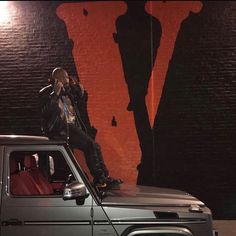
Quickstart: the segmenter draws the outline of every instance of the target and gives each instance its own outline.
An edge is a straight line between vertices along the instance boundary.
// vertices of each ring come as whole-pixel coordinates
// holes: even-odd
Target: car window
[[[71,170],[62,153],[58,151],[19,151],[15,151],[10,154],[9,162],[10,184],[10,194],[16,196],[22,196],[49,195],[53,196],[58,195],[62,195],[65,185],[65,184],[75,180],[75,178]]]

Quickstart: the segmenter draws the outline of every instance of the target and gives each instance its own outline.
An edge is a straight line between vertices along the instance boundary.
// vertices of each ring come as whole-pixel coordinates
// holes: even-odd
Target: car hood
[[[132,206],[167,206],[165,207],[174,206],[184,206],[188,207],[192,205],[197,205],[203,207],[204,203],[187,193],[179,190],[163,188],[145,186],[133,185],[128,185],[122,184],[120,189],[116,189],[107,191],[102,200],[102,205],[113,205],[115,206],[120,205],[125,206],[123,205]]]

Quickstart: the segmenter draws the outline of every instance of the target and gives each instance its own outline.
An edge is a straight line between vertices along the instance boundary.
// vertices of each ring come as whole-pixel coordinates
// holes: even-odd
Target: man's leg
[[[106,183],[110,189],[111,188],[112,188],[124,182],[120,179],[116,179],[109,176],[109,172],[107,168],[103,159],[103,158],[100,146],[99,144],[95,143],[95,147],[100,160],[101,168],[102,168],[106,178]]]
[[[109,176],[109,172],[105,164],[102,154],[100,145],[97,143],[95,143],[96,152],[99,157],[101,168],[103,169],[105,176],[105,177]]]
[[[105,175],[106,175],[104,167],[105,165],[102,158],[101,153],[102,152],[98,153],[98,144],[95,143],[93,139],[88,136],[84,131],[77,127],[73,125],[69,125],[69,144],[76,148],[78,148],[83,151],[85,156],[86,162],[91,174],[94,178],[96,180],[101,180],[99,181],[105,180]]]
[[[94,183],[97,187],[104,188],[112,188],[116,187],[122,183],[124,182],[119,179],[115,179],[109,176],[109,173],[107,168],[104,162],[102,154],[100,147],[94,140],[78,127],[71,125],[69,125],[69,143],[74,147],[76,147],[83,151],[85,155],[87,165],[91,173],[94,178]]]

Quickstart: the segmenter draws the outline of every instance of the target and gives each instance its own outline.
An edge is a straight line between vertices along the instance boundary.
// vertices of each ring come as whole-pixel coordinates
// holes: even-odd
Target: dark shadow
[[[128,7],[127,12],[123,15],[119,16],[116,21],[116,28],[117,32],[114,36],[114,40],[118,43],[122,61],[125,78],[128,88],[130,101],[126,110],[133,111],[136,128],[142,154],[141,164],[139,166],[138,184],[152,184],[150,181],[150,170],[152,170],[154,157],[153,155],[154,151],[152,129],[149,121],[149,117],[145,100],[147,94],[149,82],[152,70],[156,57],[158,47],[159,47],[161,35],[161,25],[159,21],[145,11],[145,5],[146,1],[125,1]],[[144,170],[149,171],[149,173],[144,173]]]

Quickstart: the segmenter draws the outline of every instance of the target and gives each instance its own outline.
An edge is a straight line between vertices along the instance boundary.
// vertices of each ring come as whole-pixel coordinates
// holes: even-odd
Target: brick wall
[[[0,59],[0,85],[1,89],[0,98],[0,133],[4,134],[8,133],[25,134],[40,134],[39,124],[39,120],[37,104],[38,103],[37,96],[39,89],[46,84],[52,70],[57,66],[67,67],[71,73],[75,73],[75,67],[71,52],[70,42],[67,36],[67,32],[64,24],[56,15],[56,7],[61,3],[57,2],[11,2],[11,18],[10,23],[1,25],[0,30],[1,39],[0,40],[0,48],[1,52]]]
[[[193,14],[183,23],[177,39],[173,57],[170,63],[165,86],[155,124],[156,144],[156,185],[160,186],[180,188],[194,194],[207,203],[212,209],[216,218],[235,218],[236,210],[236,151],[235,147],[236,109],[235,49],[236,35],[235,13],[236,9],[236,2],[231,1],[221,2],[205,1],[202,11],[198,14]],[[47,84],[47,80],[53,68],[57,66],[68,68],[69,72],[75,74],[75,67],[71,49],[71,43],[68,37],[65,25],[56,15],[56,8],[61,2],[12,2],[12,17],[11,22],[0,26],[0,134],[40,134],[37,95],[40,88]]]

